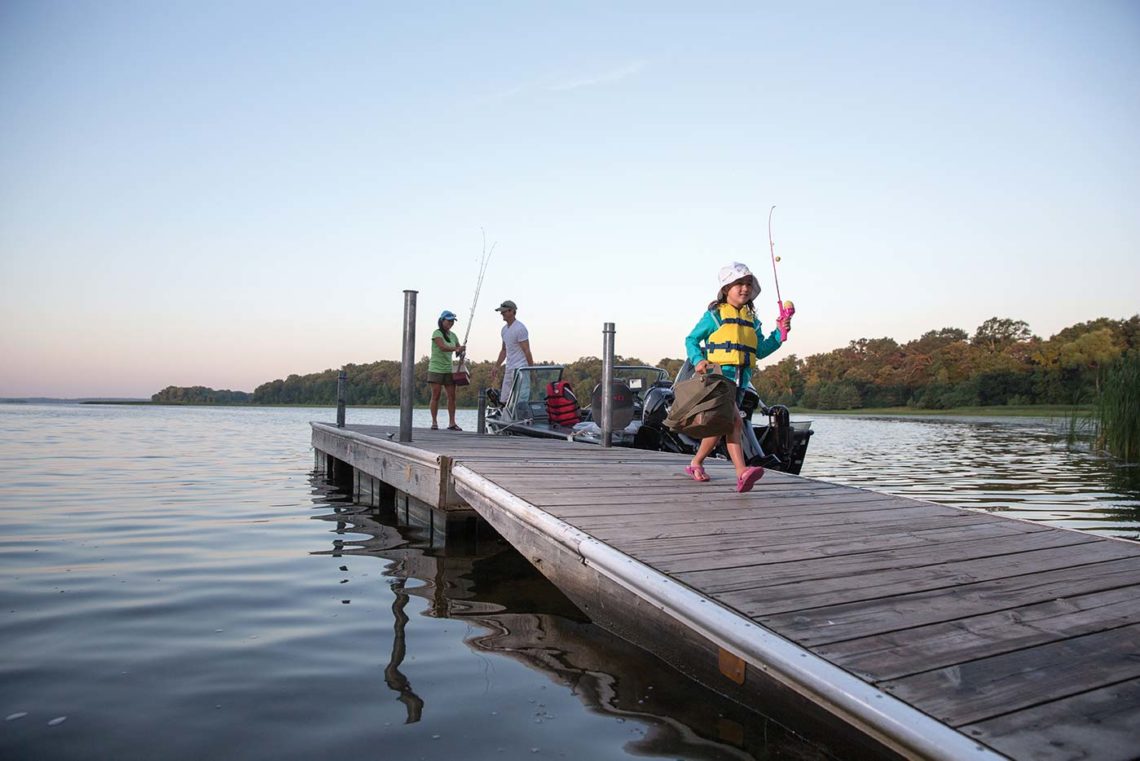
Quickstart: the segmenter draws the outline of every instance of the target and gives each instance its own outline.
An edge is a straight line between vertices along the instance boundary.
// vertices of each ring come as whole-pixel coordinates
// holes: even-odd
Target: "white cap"
[[[760,291],[759,283],[746,265],[739,262],[732,262],[731,264],[720,269],[718,277],[720,288],[718,292],[718,299],[726,287],[737,281],[748,278],[752,279],[753,297]]]

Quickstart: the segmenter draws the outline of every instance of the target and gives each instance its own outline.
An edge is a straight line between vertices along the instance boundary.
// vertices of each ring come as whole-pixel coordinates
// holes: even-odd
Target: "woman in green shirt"
[[[462,354],[466,347],[458,343],[458,338],[451,330],[456,321],[456,315],[449,310],[444,310],[437,321],[438,329],[432,334],[432,349],[428,369],[428,381],[431,388],[430,409],[432,422],[431,429],[438,430],[437,419],[440,395],[443,388],[447,389],[449,421],[448,430],[458,431],[462,430],[456,423],[456,391],[453,378],[451,355],[455,353]]]

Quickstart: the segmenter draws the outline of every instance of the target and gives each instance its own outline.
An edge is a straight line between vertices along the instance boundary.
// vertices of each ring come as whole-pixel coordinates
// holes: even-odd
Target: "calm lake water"
[[[459,548],[433,549],[425,536],[357,506],[313,475],[308,420],[332,420],[333,410],[2,404],[0,415],[0,759],[617,758],[825,758],[829,737],[800,737],[691,683],[662,663],[592,625],[516,552],[488,535]],[[857,419],[819,416],[804,475],[1124,537],[1140,534],[1140,490],[1136,471],[1066,448],[1059,424],[1039,421]],[[395,424],[398,410],[348,410],[349,422]],[[474,412],[460,411],[460,425],[474,429]]]

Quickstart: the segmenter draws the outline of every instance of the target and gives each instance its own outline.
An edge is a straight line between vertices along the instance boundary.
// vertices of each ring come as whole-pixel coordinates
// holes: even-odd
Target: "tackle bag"
[[[565,381],[549,382],[546,388],[546,397],[545,401],[548,419],[553,424],[566,427],[572,427],[580,422],[579,403],[569,383]]]
[[[465,359],[461,359],[453,362],[452,369],[452,373],[453,385],[458,386],[466,386],[470,384],[470,371]]]
[[[674,401],[664,423],[669,429],[696,438],[726,435],[732,431],[738,413],[735,405],[736,387],[734,382],[719,374],[707,373],[695,375],[674,385]]]

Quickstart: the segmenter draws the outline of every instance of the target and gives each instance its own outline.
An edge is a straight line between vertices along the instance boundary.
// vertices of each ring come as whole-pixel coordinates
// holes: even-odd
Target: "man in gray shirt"
[[[502,347],[492,371],[492,384],[497,378],[500,367],[505,363],[505,370],[500,391],[500,398],[504,403],[508,399],[514,379],[515,369],[534,364],[529,343],[529,334],[524,324],[516,319],[517,306],[512,300],[505,300],[497,309],[506,324],[501,331]]]

